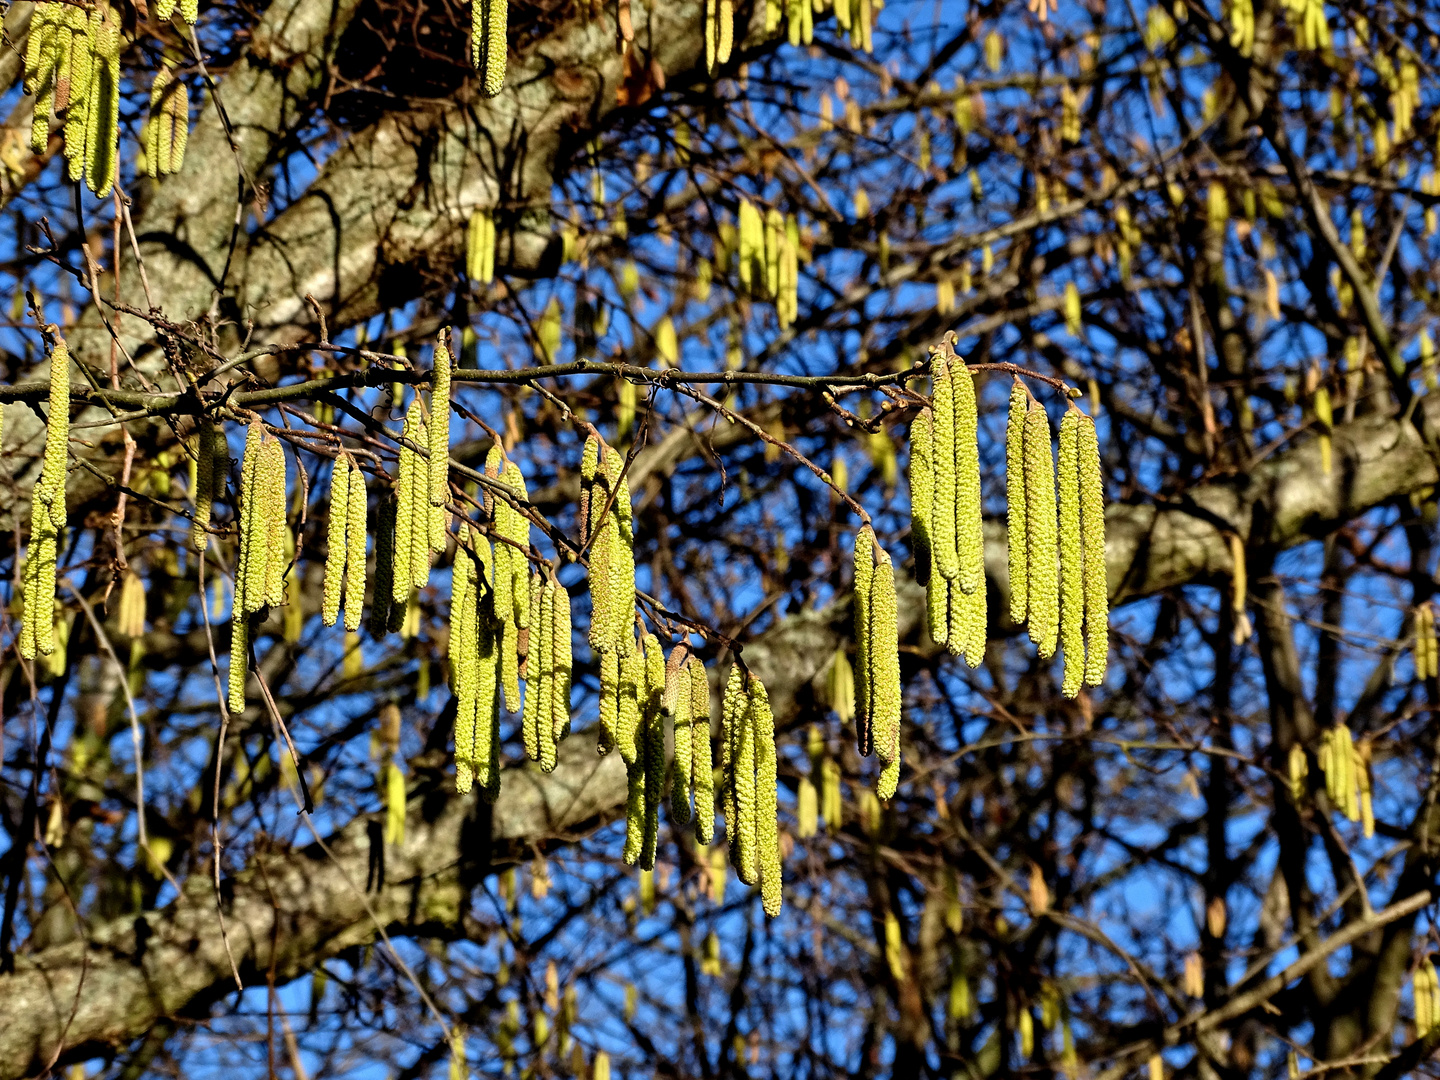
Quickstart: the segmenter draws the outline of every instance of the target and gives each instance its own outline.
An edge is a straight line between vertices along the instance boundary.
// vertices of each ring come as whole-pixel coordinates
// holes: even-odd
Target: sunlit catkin
[[[342,582],[347,560],[346,536],[349,518],[348,507],[350,489],[348,464],[344,458],[336,458],[331,474],[327,535],[327,550],[325,566],[322,605],[322,620],[325,626],[333,626],[337,621],[343,592]]]
[[[57,332],[56,346],[51,357],[46,440],[41,474],[34,486],[31,497],[31,537],[23,583],[25,602],[21,638],[21,653],[29,660],[38,654],[48,656],[54,651],[56,570],[60,533],[66,525],[66,481],[70,409],[68,348]]]
[[[762,682],[752,674],[748,686],[750,721],[754,741],[756,818],[755,831],[762,901],[766,914],[773,918],[779,914],[782,904],[782,866],[779,842],[777,795],[777,757],[773,716],[767,692]]]
[[[476,613],[477,664],[475,719],[475,777],[487,801],[493,803],[500,791],[501,761],[498,718],[499,708],[497,626],[493,608],[493,588],[481,588],[482,583],[488,585],[492,582],[495,567],[490,543],[482,538],[477,538],[474,543],[477,562],[477,588],[480,592]]]
[[[239,517],[240,544],[235,583],[235,602],[241,614],[247,615],[258,610],[264,602],[268,555],[268,543],[264,530],[259,526],[262,503],[260,493],[262,485],[262,427],[257,420],[249,425],[241,468],[241,483]]]
[[[430,420],[428,426],[429,444],[428,476],[429,480],[429,500],[432,506],[445,506],[449,497],[448,482],[449,460],[450,420],[451,356],[448,345],[450,331],[448,327],[439,331],[434,352]]]
[[[661,703],[665,684],[665,655],[658,637],[652,634],[644,638],[645,674],[641,707],[639,755],[642,759],[646,774],[645,785],[646,810],[642,851],[639,862],[642,869],[654,869],[658,840],[659,810],[662,799],[665,774],[665,742]]]
[[[931,577],[933,555],[930,534],[935,481],[933,455],[933,423],[931,411],[927,408],[920,411],[910,428],[910,452],[911,544],[915,565],[914,576],[917,584],[923,587],[928,585]]]
[[[202,419],[197,427],[195,484],[191,496],[194,508],[191,535],[192,546],[199,552],[207,551],[209,538],[208,529],[212,515],[215,481],[215,430],[209,419]]]
[[[875,736],[872,709],[873,673],[869,658],[872,635],[871,609],[875,543],[873,530],[868,524],[857,530],[854,547],[854,634],[856,646],[855,677],[855,713],[857,752],[866,757],[872,752]]]
[[[476,595],[476,569],[474,557],[462,544],[457,550],[451,576],[451,603],[448,648],[452,688],[456,702],[455,733],[456,789],[461,794],[467,793],[471,788],[474,770],[475,710],[478,670],[478,637]]]
[[[877,758],[886,766],[898,760],[900,753],[900,733],[902,713],[902,692],[898,646],[898,610],[892,564],[886,551],[878,543],[874,545],[876,562],[872,574],[869,609],[870,623],[867,657],[870,668],[870,702],[874,747]]]
[[[572,618],[569,593],[557,581],[551,584],[555,595],[551,642],[553,661],[553,681],[551,689],[551,739],[552,755],[555,744],[569,735],[571,723],[570,706],[573,672],[572,639]]]
[[[482,72],[483,80],[482,88],[485,97],[496,97],[503,88],[507,63],[508,5],[507,0],[472,0],[471,56],[473,65]]]
[[[1057,643],[1059,624],[1058,529],[1054,466],[1047,413],[1038,403],[1032,403],[1028,410],[1024,432],[1024,447],[1027,529],[1027,556],[1029,612],[1028,627],[1029,634],[1042,660],[1053,656]]]
[[[682,643],[672,649],[666,665],[666,682],[663,700],[664,711],[670,716],[674,740],[673,766],[671,782],[671,817],[677,825],[687,824],[691,819],[694,771],[692,726],[695,720],[691,711],[692,697],[688,665],[689,647]]]
[[[1059,526],[1061,623],[1060,634],[1064,657],[1062,692],[1069,697],[1075,696],[1081,688],[1085,671],[1083,541],[1081,533],[1079,455],[1079,433],[1081,414],[1073,406],[1066,411],[1060,426],[1057,482],[1059,499],[1058,522]]]
[[[1090,686],[1099,686],[1104,682],[1108,661],[1108,579],[1106,557],[1106,536],[1103,477],[1096,430],[1093,418],[1084,416],[1079,425],[1080,524],[1082,529],[1086,655],[1084,682]]]
[[[932,359],[934,445],[933,449],[935,477],[931,520],[932,524],[931,537],[935,567],[947,581],[954,581],[961,573],[956,531],[958,486],[956,463],[957,422],[955,393],[946,356],[937,352]]]
[[[1006,479],[1008,547],[1008,573],[1010,593],[1010,619],[1017,624],[1024,622],[1028,612],[1028,583],[1026,518],[1027,510],[1023,438],[1030,396],[1023,382],[1017,377],[1012,384],[1006,434]]]
[[[279,608],[284,602],[285,582],[289,561],[286,551],[287,523],[286,519],[287,463],[282,445],[278,439],[271,439],[262,444],[260,497],[262,501],[261,511],[265,543],[268,550],[266,562],[264,603],[273,608]]]
[[[550,647],[549,638],[551,626],[550,612],[545,605],[547,593],[543,578],[537,574],[531,580],[529,586],[529,601],[533,631],[530,635],[527,662],[526,692],[522,714],[522,736],[527,756],[533,761],[540,761],[541,745],[539,729],[542,702],[548,702],[546,676]],[[499,563],[501,553],[497,551],[497,579],[503,570]]]
[[[145,172],[153,178],[180,172],[188,139],[189,101],[187,88],[184,82],[176,78],[171,65],[162,62],[153,80],[148,114],[143,133]]]
[[[228,710],[237,717],[245,711],[245,688],[248,666],[248,616],[237,610],[233,610],[232,615],[228,678]]]
[[[959,564],[958,580],[964,593],[969,594],[985,587],[984,556],[978,435],[978,415],[974,379],[962,359],[955,356],[948,367],[954,392],[955,433],[955,533]]]
[[[358,630],[362,616],[366,578],[366,548],[368,525],[368,500],[363,470],[352,460],[348,472],[347,519],[345,537],[346,556],[345,629],[352,632]]]
[[[691,686],[690,712],[692,779],[696,836],[700,843],[709,844],[713,841],[715,820],[714,779],[710,732],[710,695],[708,678],[703,662],[697,657],[692,656],[687,663]]]
[[[727,830],[731,861],[741,881],[751,886],[758,881],[758,860],[756,831],[755,748],[752,707],[746,676],[742,673],[731,677],[731,686],[727,688],[726,732],[727,750],[726,782],[727,788]]]
[[[494,280],[495,266],[496,229],[492,210],[488,208],[478,208],[472,212],[467,229],[466,273],[472,282],[479,284],[490,284]]]

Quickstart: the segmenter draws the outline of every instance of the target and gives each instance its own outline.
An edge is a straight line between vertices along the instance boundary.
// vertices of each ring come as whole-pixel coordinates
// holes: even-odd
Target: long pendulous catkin
[[[343,591],[342,581],[347,561],[347,533],[349,521],[349,498],[350,494],[349,465],[345,457],[337,457],[332,470],[329,489],[327,544],[322,603],[322,621],[325,626],[334,626],[338,618]]]
[[[1008,574],[1010,594],[1010,619],[1017,624],[1025,622],[1028,613],[1027,516],[1027,501],[1025,481],[1024,435],[1030,396],[1023,382],[1016,376],[1011,389],[1006,434],[1006,467]]]
[[[286,516],[287,464],[282,445],[278,439],[269,439],[262,444],[260,500],[264,532],[264,542],[267,548],[265,579],[265,605],[277,608],[283,604],[288,563],[286,548],[287,526]]]
[[[194,510],[191,538],[192,546],[199,552],[207,551],[209,538],[208,530],[212,514],[215,484],[215,439],[216,429],[208,419],[202,418],[197,427],[195,487],[191,494]]]
[[[696,720],[691,711],[692,697],[688,665],[689,647],[683,642],[672,649],[666,664],[666,679],[663,700],[663,711],[670,716],[674,740],[673,766],[671,776],[671,815],[677,825],[685,825],[691,820],[694,772],[692,727]]]
[[[242,614],[249,615],[263,606],[269,552],[267,536],[259,524],[262,504],[260,495],[263,473],[261,465],[263,428],[257,420],[248,426],[244,455],[242,459],[240,501],[238,519],[240,539],[235,588],[235,600]]]
[[[1086,646],[1085,684],[1098,687],[1104,682],[1108,661],[1108,580],[1106,556],[1104,484],[1094,419],[1086,416],[1079,425],[1080,518],[1083,539]]]
[[[690,715],[691,719],[691,749],[696,835],[700,843],[709,844],[713,840],[715,819],[713,763],[710,736],[710,695],[708,679],[703,662],[697,657],[692,656],[687,665],[691,683]]]
[[[875,754],[882,764],[889,765],[899,759],[902,712],[902,691],[898,647],[898,610],[892,564],[888,555],[877,542],[874,546],[876,562],[872,572],[869,608],[869,630],[866,650],[870,671],[870,703]]]
[[[471,44],[472,64],[483,73],[482,89],[485,97],[496,97],[503,88],[507,63],[508,5],[507,0],[472,0],[472,33]]]
[[[1058,530],[1054,467],[1048,417],[1044,408],[1033,402],[1028,409],[1024,433],[1024,449],[1027,519],[1027,559],[1029,608],[1028,631],[1041,659],[1053,657],[1057,644],[1059,625]]]
[[[732,863],[738,866],[741,841],[740,807],[737,801],[735,776],[741,726],[748,706],[743,673],[737,663],[731,667],[722,701],[721,717],[722,773],[722,807],[726,824],[727,839]]]
[[[522,714],[522,736],[527,756],[533,761],[539,761],[541,756],[540,722],[542,700],[546,700],[540,689],[546,678],[545,668],[550,649],[549,639],[551,624],[545,605],[546,591],[542,577],[537,573],[529,582],[530,623],[533,629],[530,635],[527,662],[527,687]],[[497,552],[497,580],[503,571],[499,564],[501,553]]]
[[[1060,562],[1060,636],[1063,649],[1063,668],[1062,691],[1067,697],[1074,697],[1081,689],[1085,670],[1083,540],[1081,530],[1079,454],[1079,429],[1081,414],[1072,404],[1060,423],[1057,480],[1059,503],[1058,515]]]
[[[645,812],[645,768],[640,741],[640,695],[645,675],[644,658],[637,650],[620,657],[619,698],[616,743],[627,769],[627,794],[626,837],[623,857],[627,864],[634,865],[640,857],[644,840]]]
[[[447,327],[439,331],[434,352],[428,451],[429,502],[434,506],[445,506],[449,498],[448,480],[450,425],[451,357],[448,345],[451,330]]]
[[[954,393],[955,451],[955,531],[958,559],[958,580],[961,590],[968,595],[985,587],[984,556],[978,435],[978,410],[973,377],[962,359],[956,356],[951,358],[948,368]]]
[[[644,683],[640,725],[642,745],[638,749],[645,769],[645,815],[642,851],[639,862],[642,869],[653,869],[658,845],[659,810],[662,799],[665,774],[665,748],[662,703],[665,683],[665,653],[657,636],[650,634],[644,638]]]
[[[474,774],[484,796],[492,804],[500,791],[501,762],[498,719],[499,703],[499,655],[496,638],[497,622],[493,607],[493,577],[495,565],[490,543],[482,538],[476,538],[474,548],[477,560],[477,590],[476,635],[477,665],[474,750]]]
[[[958,487],[956,463],[957,418],[954,385],[950,376],[948,361],[943,354],[935,354],[932,361],[934,444],[933,448],[935,479],[931,519],[932,525],[931,536],[936,570],[948,581],[954,581],[961,573],[956,531]]]
[[[875,735],[873,721],[871,695],[872,691],[869,652],[871,636],[871,600],[875,542],[873,530],[868,524],[857,530],[853,554],[854,574],[854,635],[856,644],[855,679],[855,716],[857,751],[861,756],[867,756],[872,752]]]
[[[751,674],[748,685],[749,709],[754,742],[756,816],[755,833],[762,900],[767,916],[774,917],[779,914],[782,904],[782,865],[779,845],[777,791],[777,758],[773,716],[766,689],[760,679]]]
[[[451,576],[452,589],[448,649],[452,688],[456,700],[455,735],[456,789],[461,794],[467,793],[472,785],[474,771],[475,711],[478,671],[478,639],[476,595],[477,570],[474,558],[462,543],[457,549]]]
[[[931,411],[925,407],[911,424],[910,435],[911,456],[909,465],[911,508],[911,544],[915,565],[914,575],[917,584],[925,588],[931,580],[933,555],[930,533],[935,481],[933,459],[933,424]]]
[[[366,577],[366,549],[368,526],[368,500],[364,474],[358,463],[351,461],[348,475],[347,520],[345,537],[346,555],[345,628],[351,632],[358,630],[362,617]]]
[[[22,656],[33,660],[37,654],[48,656],[55,650],[55,592],[60,533],[66,525],[66,479],[68,451],[70,401],[69,349],[56,332],[56,345],[51,358],[46,439],[41,474],[34,486],[31,497],[31,537],[23,581],[25,602],[20,645]]]

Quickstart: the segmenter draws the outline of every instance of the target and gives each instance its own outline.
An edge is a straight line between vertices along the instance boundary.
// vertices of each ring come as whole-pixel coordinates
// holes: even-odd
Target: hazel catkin
[[[957,356],[950,360],[949,373],[954,393],[955,453],[955,533],[958,557],[958,580],[963,593],[970,594],[985,587],[984,557],[978,436],[978,415],[974,379],[964,361]]]
[[[902,695],[898,646],[898,612],[892,564],[889,556],[877,542],[874,547],[876,563],[871,574],[868,639],[865,651],[870,670],[869,689],[872,731],[876,756],[886,766],[899,759]]]
[[[874,573],[874,553],[876,545],[873,530],[868,524],[856,531],[853,560],[854,570],[854,635],[856,644],[855,679],[855,716],[857,751],[861,756],[868,756],[872,751],[875,737],[872,710],[872,669],[870,664],[872,581]]]
[[[215,483],[215,427],[208,419],[202,418],[198,426],[195,444],[196,456],[195,485],[191,495],[194,508],[191,535],[191,543],[197,552],[207,551],[209,539],[208,529],[212,514]]]
[[[703,661],[693,655],[687,664],[691,685],[690,713],[692,780],[697,840],[704,845],[713,841],[715,820],[714,781],[710,732],[710,695],[708,679]]]
[[[1088,416],[1079,421],[1079,448],[1080,522],[1082,531],[1086,652],[1084,683],[1090,686],[1099,686],[1104,682],[1108,661],[1108,575],[1107,570],[1104,495],[1104,481],[1094,420]]]
[[[1006,469],[1008,572],[1010,595],[1010,619],[1017,624],[1025,622],[1028,612],[1028,587],[1025,467],[1023,438],[1029,402],[1029,394],[1023,382],[1017,377],[1012,384],[1006,434]]]
[[[1074,697],[1082,687],[1085,670],[1083,544],[1080,509],[1079,442],[1080,412],[1072,406],[1066,412],[1060,424],[1057,482],[1059,499],[1058,517],[1060,561],[1060,634],[1064,657],[1062,692],[1068,697]]]
[[[327,544],[322,603],[322,621],[325,626],[333,626],[337,622],[342,596],[342,580],[347,560],[347,548],[346,537],[349,520],[348,506],[350,491],[348,462],[342,457],[336,459],[331,474],[329,490],[330,495],[328,513]]]
[[[358,630],[361,620],[365,593],[368,502],[364,473],[357,463],[352,461],[348,471],[347,521],[345,534],[346,560],[345,613],[345,629],[351,632]]]
[[[431,400],[431,415],[428,427],[428,481],[429,501],[432,506],[444,506],[449,499],[448,479],[449,463],[451,356],[448,345],[450,330],[446,327],[438,333],[433,360],[433,378]]]
[[[917,584],[923,587],[928,586],[931,577],[933,556],[930,535],[930,528],[934,491],[933,440],[932,413],[927,407],[920,410],[910,429],[911,454],[909,463],[911,510],[911,544],[915,565],[914,576]]]
[[[777,794],[777,758],[773,716],[767,692],[761,680],[752,674],[748,684],[750,723],[754,745],[755,775],[755,837],[763,908],[769,917],[778,916],[782,905],[782,864],[779,844]]]
[[[956,529],[959,482],[956,465],[957,457],[957,414],[954,384],[951,378],[947,358],[937,351],[932,360],[934,445],[933,452],[935,479],[932,507],[932,539],[935,567],[947,581],[955,581],[960,575],[960,559]]]
[[[1059,627],[1058,530],[1054,466],[1047,413],[1038,403],[1032,403],[1028,409],[1023,440],[1026,495],[1028,595],[1029,607],[1028,631],[1041,659],[1047,659],[1055,654]]]

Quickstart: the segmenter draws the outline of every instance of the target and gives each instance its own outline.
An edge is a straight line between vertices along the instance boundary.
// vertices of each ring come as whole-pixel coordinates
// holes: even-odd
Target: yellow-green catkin
[[[573,672],[572,639],[572,619],[569,594],[559,582],[551,582],[551,588],[554,594],[554,610],[551,637],[553,679],[550,690],[551,754],[553,759],[556,743],[568,736],[571,727],[570,706]]]
[[[1060,635],[1064,656],[1062,691],[1068,697],[1074,697],[1082,687],[1085,665],[1083,542],[1080,507],[1079,432],[1082,414],[1072,406],[1066,412],[1060,423],[1057,485],[1059,498],[1058,516],[1060,560]]]
[[[949,364],[951,382],[954,389],[956,497],[954,507],[956,519],[955,532],[959,563],[958,581],[963,592],[969,594],[985,587],[984,554],[978,438],[978,411],[973,377],[960,357],[954,357]]]
[[[476,640],[477,662],[474,751],[474,775],[486,800],[492,803],[499,794],[502,763],[499,738],[499,652],[496,633],[497,623],[493,606],[493,578],[495,567],[491,545],[483,538],[475,538],[474,547],[477,563],[476,587],[479,592],[476,617]]]
[[[544,772],[552,772],[558,762],[553,713],[555,684],[557,677],[556,665],[559,651],[556,636],[558,624],[556,611],[557,589],[553,582],[545,581],[541,587],[541,600],[538,612],[539,624],[543,629],[539,636],[539,677],[526,687],[535,697],[531,724],[527,726],[527,735],[537,746],[536,758]]]
[[[472,786],[474,767],[475,709],[478,674],[478,637],[476,591],[477,570],[474,558],[462,543],[457,549],[451,576],[451,604],[448,649],[452,691],[456,701],[455,733],[456,789],[461,794],[468,793]]]
[[[748,676],[742,680],[742,698],[737,707],[733,725],[731,782],[736,822],[730,850],[731,860],[741,881],[748,885],[756,885],[759,879],[759,871],[757,799],[755,779],[755,750],[753,700],[749,695]]]
[[[145,171],[152,179],[180,172],[188,140],[189,105],[188,90],[184,82],[176,78],[171,65],[163,61],[153,80],[148,114],[143,133]]]
[[[910,428],[910,452],[911,544],[915,565],[914,575],[917,585],[927,587],[931,579],[933,555],[930,534],[935,481],[933,455],[933,414],[929,408],[920,411]]]
[[[1006,436],[1007,471],[1006,475],[1008,551],[1008,574],[1010,593],[1010,619],[1017,624],[1024,622],[1028,612],[1028,583],[1026,518],[1027,510],[1023,438],[1029,403],[1029,393],[1018,376],[1013,382],[1010,397]]]
[[[448,474],[449,470],[451,355],[448,345],[451,330],[447,327],[439,332],[434,350],[430,421],[428,427],[429,440],[428,449],[429,502],[433,506],[444,506],[449,500]]]
[[[688,666],[689,646],[681,642],[673,648],[667,661],[665,689],[662,701],[664,712],[670,716],[674,740],[673,766],[671,784],[671,817],[678,826],[686,824],[691,820],[694,772],[692,726],[695,721],[691,711],[692,698]]]
[[[953,581],[960,576],[960,561],[956,532],[958,485],[956,462],[957,421],[955,393],[947,359],[942,353],[935,353],[932,360],[934,445],[933,449],[935,477],[931,519],[932,523],[931,540],[933,547],[935,567],[947,581]]]
[[[1088,686],[1099,686],[1104,682],[1108,661],[1108,583],[1105,528],[1104,483],[1094,418],[1084,417],[1079,425],[1079,453],[1080,509],[1084,563],[1084,591],[1086,654],[1084,681]]]
[[[327,537],[327,550],[324,575],[322,606],[322,621],[325,626],[334,626],[338,618],[343,591],[342,582],[347,560],[347,534],[349,519],[348,508],[350,489],[348,461],[340,456],[334,463],[330,479]]]
[[[710,734],[710,695],[709,684],[703,661],[692,655],[687,664],[691,685],[691,748],[696,838],[699,842],[707,845],[713,841],[715,820],[714,778]]]
[[[1056,650],[1059,626],[1058,529],[1054,465],[1048,416],[1039,403],[1032,403],[1028,409],[1024,433],[1025,482],[1026,490],[1028,595],[1029,607],[1028,631],[1041,659],[1049,659]]]
[[[471,44],[472,64],[483,73],[482,89],[485,97],[496,97],[503,88],[507,64],[508,0],[472,0],[472,31]]]
[[[265,604],[278,609],[284,602],[285,583],[289,559],[286,552],[287,524],[287,463],[281,442],[276,438],[262,443],[261,478],[262,519],[268,551],[265,576]]]
[[[641,745],[637,748],[645,770],[645,815],[642,851],[639,862],[642,869],[653,869],[658,845],[659,810],[662,799],[665,776],[665,746],[662,704],[665,681],[666,658],[659,638],[651,633],[644,638],[644,684],[641,705],[640,733]]]
[[[268,537],[261,525],[263,501],[261,495],[264,473],[262,466],[262,445],[263,429],[258,421],[249,424],[241,471],[239,522],[240,543],[235,586],[235,601],[244,616],[259,610],[265,601],[265,590],[269,552]]]
[[[34,659],[37,654],[48,656],[55,650],[55,608],[56,574],[60,535],[66,524],[66,481],[70,406],[69,381],[70,359],[67,346],[58,334],[51,361],[46,440],[41,474],[31,493],[31,535],[23,582],[25,604],[20,643],[21,654],[27,659]]]
[[[363,470],[352,460],[348,472],[347,519],[345,537],[346,555],[345,628],[351,632],[358,630],[362,617],[366,576],[366,547],[368,527],[368,499]]]
[[[891,558],[879,544],[874,543],[876,564],[872,570],[869,610],[869,638],[866,651],[870,672],[870,701],[874,747],[877,758],[886,766],[900,757],[900,733],[902,714],[902,693],[898,647],[898,610]]]
[[[472,212],[467,229],[467,244],[466,273],[473,283],[486,284],[493,282],[495,274],[495,257],[496,233],[493,212],[490,208],[478,208]]]
[[[545,608],[546,590],[543,578],[537,573],[530,581],[529,590],[530,620],[532,631],[529,637],[529,650],[527,660],[527,688],[522,715],[522,736],[527,756],[533,761],[540,761],[541,747],[539,727],[542,700],[548,700],[541,688],[545,683],[551,621]],[[497,551],[497,571],[504,572],[499,563],[502,553]]]
[[[872,636],[871,614],[872,588],[876,542],[872,528],[868,524],[857,530],[854,547],[854,634],[856,646],[855,677],[855,715],[857,750],[861,756],[867,756],[872,752],[875,736],[872,708],[872,682],[873,670],[869,659]]]
[[[215,491],[215,428],[208,419],[202,419],[197,427],[195,485],[191,495],[194,508],[191,535],[192,546],[200,553],[208,549],[208,529],[211,518]]]
[[[752,674],[748,683],[750,723],[754,745],[755,775],[754,779],[756,851],[763,907],[767,915],[773,918],[779,914],[782,904],[782,866],[779,842],[777,794],[777,757],[773,716],[766,689],[760,679]]]
[[[627,787],[626,837],[623,857],[627,864],[634,865],[640,857],[643,848],[645,827],[645,764],[640,736],[641,715],[640,696],[645,677],[644,658],[638,651],[633,650],[620,658],[619,697],[616,743],[627,769]]]

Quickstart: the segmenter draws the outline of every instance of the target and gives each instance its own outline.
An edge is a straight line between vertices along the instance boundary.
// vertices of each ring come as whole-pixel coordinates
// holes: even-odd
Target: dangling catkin
[[[888,765],[899,759],[902,704],[902,693],[898,647],[898,612],[892,563],[884,548],[877,543],[873,546],[877,562],[872,571],[869,610],[869,632],[866,650],[870,671],[870,704],[875,754],[882,764]]]
[[[342,593],[342,580],[347,560],[347,531],[349,520],[348,506],[350,490],[348,462],[342,457],[337,457],[331,472],[327,535],[327,550],[324,574],[322,609],[322,621],[325,626],[334,626],[338,618]]]
[[[872,752],[875,736],[871,701],[873,670],[869,659],[872,636],[871,609],[875,543],[873,530],[868,524],[857,530],[854,548],[854,633],[856,645],[855,680],[855,716],[857,751],[861,756],[868,756]]]
[[[985,587],[984,554],[978,438],[978,416],[974,380],[963,360],[956,355],[949,364],[949,376],[954,389],[956,497],[954,512],[956,516],[955,532],[959,563],[958,581],[963,592],[967,595]]]
[[[688,824],[692,813],[691,800],[694,775],[692,726],[695,720],[691,712],[691,678],[687,663],[689,652],[688,644],[680,643],[672,649],[666,665],[666,681],[663,702],[664,711],[670,715],[674,739],[673,769],[671,783],[671,811],[674,822],[678,825]]]
[[[956,522],[959,479],[956,466],[957,416],[955,392],[946,357],[937,351],[932,359],[934,446],[933,450],[935,477],[931,521],[932,525],[931,540],[933,547],[935,567],[947,581],[954,581],[960,574],[960,558],[957,546]]]
[[[271,439],[262,444],[260,497],[263,501],[261,511],[264,530],[264,542],[267,547],[264,604],[277,608],[283,604],[288,564],[285,541],[287,534],[286,510],[287,464],[282,445],[278,439]]]
[[[449,499],[448,479],[449,463],[451,368],[451,356],[448,346],[450,328],[443,328],[437,338],[433,361],[433,377],[428,451],[429,502],[433,506],[444,506]]]
[[[466,273],[473,283],[490,284],[494,280],[495,246],[496,233],[493,212],[487,208],[476,208],[470,217],[467,230],[467,244]]]
[[[600,686],[598,707],[599,717],[599,728],[597,736],[597,750],[600,755],[608,754],[615,747],[618,718],[620,671],[620,657],[614,649],[599,654],[598,659]]]
[[[548,594],[542,577],[537,573],[530,581],[529,596],[532,629],[527,660],[527,686],[522,715],[522,734],[527,756],[533,761],[541,760],[541,746],[540,729],[542,702],[549,703],[545,691],[550,644],[549,640],[552,624],[546,604]],[[497,551],[497,580],[505,569],[498,563],[502,553]]]
[[[620,659],[619,700],[616,743],[627,770],[627,805],[624,862],[633,866],[642,854],[645,829],[645,766],[640,735],[641,714],[640,697],[645,677],[644,659],[640,652],[633,651]]]
[[[1083,543],[1080,514],[1079,433],[1081,413],[1071,405],[1060,423],[1058,465],[1060,576],[1061,627],[1060,633],[1064,654],[1062,692],[1068,697],[1074,697],[1082,687],[1085,665]]]
[[[259,610],[264,601],[268,554],[268,544],[262,530],[257,525],[260,508],[262,426],[257,420],[248,426],[244,455],[242,459],[239,517],[239,552],[235,582],[235,604],[243,616]]]
[[[703,662],[697,657],[692,656],[687,665],[691,683],[691,747],[696,835],[700,843],[708,845],[713,840],[715,819],[713,764],[710,737],[710,696],[708,679]]]
[[[911,508],[911,545],[915,563],[914,575],[917,584],[923,587],[928,586],[931,578],[933,556],[930,535],[930,523],[934,496],[933,431],[932,412],[926,408],[921,410],[911,425],[910,434],[911,455],[909,464]]]
[[[1026,489],[1028,594],[1029,606],[1029,635],[1042,659],[1053,657],[1057,645],[1059,617],[1058,556],[1058,528],[1054,469],[1048,415],[1038,403],[1032,403],[1028,410],[1024,432],[1025,483]]]
[[[534,692],[535,704],[531,724],[527,724],[526,736],[537,744],[538,751],[536,757],[543,772],[552,772],[556,765],[557,755],[554,726],[554,699],[558,650],[556,635],[558,623],[555,609],[558,589],[553,582],[545,581],[541,587],[539,653],[540,668],[539,677],[526,689]]]
[[[202,418],[197,428],[196,449],[197,458],[195,488],[191,493],[194,510],[191,538],[193,547],[200,553],[208,549],[208,528],[212,515],[215,481],[215,428],[208,419]]]
[[[933,574],[927,588],[926,598],[927,604],[927,620],[930,635],[937,645],[947,646],[953,655],[961,651],[962,642],[951,644],[949,627],[950,591],[949,583],[940,574]]]
[[[49,656],[54,650],[56,571],[60,531],[65,527],[67,514],[66,495],[70,400],[69,349],[56,332],[56,345],[51,357],[46,439],[41,475],[34,485],[31,497],[31,539],[24,582],[25,603],[21,639],[21,653],[29,660],[37,654]]]
[[[1030,395],[1018,376],[1012,384],[1006,433],[1008,565],[1010,596],[1010,619],[1017,624],[1024,622],[1028,612],[1028,582],[1026,516],[1027,511],[1023,439]]]
[[[573,670],[572,643],[572,619],[568,591],[556,581],[551,584],[555,595],[551,644],[554,676],[551,691],[551,745],[553,756],[555,743],[568,736],[571,724],[570,704]]]
[[[766,689],[760,679],[751,674],[748,685],[750,722],[754,743],[755,775],[755,836],[763,906],[768,916],[773,917],[779,914],[782,904],[782,866],[779,844],[777,794],[777,759],[773,716]]]
[[[1083,537],[1086,655],[1084,682],[1090,686],[1099,686],[1104,682],[1108,661],[1108,582],[1106,556],[1104,484],[1094,419],[1086,416],[1079,424],[1080,519]]]
[[[361,621],[365,592],[368,501],[363,471],[356,462],[351,461],[348,473],[347,519],[345,536],[346,556],[345,629],[351,632],[357,631]]]
[[[507,63],[508,5],[507,0],[472,0],[472,33],[471,41],[472,63],[483,74],[483,92],[486,97],[496,97],[503,88]]]
[[[665,775],[665,752],[663,718],[661,704],[665,683],[665,655],[658,637],[650,633],[644,640],[644,682],[640,724],[641,745],[636,749],[645,769],[645,816],[643,845],[639,863],[642,869],[653,869],[657,850],[659,813]]]
[[[456,789],[461,794],[467,794],[472,785],[475,751],[475,710],[478,674],[478,639],[475,560],[463,544],[458,546],[451,576],[452,587],[448,655],[451,669],[452,687],[456,701],[455,735]]]

